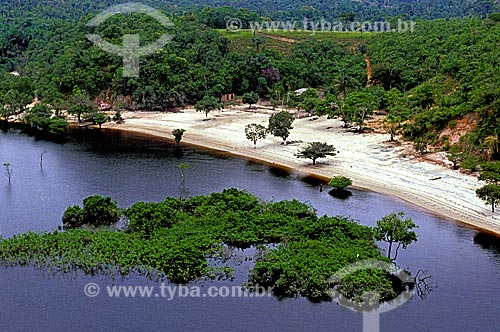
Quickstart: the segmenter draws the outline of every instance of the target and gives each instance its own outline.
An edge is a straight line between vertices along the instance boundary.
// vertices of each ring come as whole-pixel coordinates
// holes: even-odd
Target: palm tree
[[[490,135],[484,139],[484,145],[488,148],[489,152],[489,159],[491,160],[493,155],[499,152],[499,140],[497,135]]]

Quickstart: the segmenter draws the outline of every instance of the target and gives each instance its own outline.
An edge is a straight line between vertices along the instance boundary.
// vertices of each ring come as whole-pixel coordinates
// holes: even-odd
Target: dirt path
[[[286,43],[291,44],[297,43],[298,41],[294,39],[282,37],[274,35],[262,33],[259,33],[260,36],[271,39]]]

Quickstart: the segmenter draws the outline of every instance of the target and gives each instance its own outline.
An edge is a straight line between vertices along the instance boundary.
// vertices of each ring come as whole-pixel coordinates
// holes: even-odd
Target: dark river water
[[[13,170],[12,185],[2,174],[0,178],[0,231],[4,238],[28,231],[41,232],[55,230],[60,225],[61,215],[67,206],[78,204],[87,196],[95,194],[112,196],[124,208],[138,201],[161,201],[167,196],[178,196],[187,189],[191,195],[207,194],[231,187],[245,189],[265,200],[297,199],[310,202],[321,214],[349,216],[367,225],[374,225],[377,219],[392,212],[403,211],[419,225],[419,241],[400,253],[398,264],[415,272],[421,268],[432,276],[432,289],[424,299],[414,296],[410,302],[380,316],[380,331],[500,331],[500,242],[494,238],[433,215],[398,199],[366,191],[354,191],[350,199],[340,200],[318,190],[317,186],[294,175],[259,164],[188,148],[179,157],[168,143],[126,134],[86,130],[77,134],[78,142],[74,139],[62,145],[39,140],[14,132],[0,134],[0,163],[10,162]],[[302,298],[281,301],[273,297],[255,298],[188,298],[178,297],[171,301],[161,298],[110,298],[106,293],[91,299],[84,294],[84,285],[94,282],[103,288],[110,285],[160,285],[141,276],[113,279],[108,276],[90,276],[79,273],[51,273],[31,267],[0,267],[0,331],[362,331],[362,316],[334,303],[313,304]],[[177,165],[182,162],[189,163],[184,190],[181,185],[181,178]],[[208,282],[204,286],[241,284],[245,279],[239,275],[234,282]],[[44,168],[40,169],[40,154],[45,151]]]

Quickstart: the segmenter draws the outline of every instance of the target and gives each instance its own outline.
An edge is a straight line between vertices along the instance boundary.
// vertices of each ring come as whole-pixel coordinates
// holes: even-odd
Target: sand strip
[[[185,110],[180,113],[123,112],[125,123],[119,125],[112,123],[107,124],[102,127],[147,134],[163,138],[172,138],[171,131],[177,128],[187,129],[182,142],[230,153],[234,155],[261,161],[273,165],[289,168],[306,176],[310,175],[327,179],[337,175],[343,175],[352,178],[355,187],[372,190],[377,192],[396,196],[446,218],[463,223],[477,229],[500,236],[500,216],[491,212],[491,208],[476,197],[475,190],[483,185],[476,177],[463,174],[440,165],[419,161],[412,157],[405,157],[410,147],[406,145],[394,146],[387,143],[389,136],[382,134],[355,134],[341,128],[341,121],[323,118],[313,121],[309,118],[295,120],[289,140],[301,142],[285,146],[280,144],[281,138],[269,137],[258,142],[257,149],[253,149],[253,144],[245,138],[244,127],[252,122],[267,126],[270,111],[263,110],[252,112],[234,109],[211,113],[206,121],[204,113],[198,113],[193,110]],[[318,165],[313,167],[310,160],[298,159],[294,155],[305,143],[314,141],[327,142],[334,145],[339,152],[337,156],[318,160]]]

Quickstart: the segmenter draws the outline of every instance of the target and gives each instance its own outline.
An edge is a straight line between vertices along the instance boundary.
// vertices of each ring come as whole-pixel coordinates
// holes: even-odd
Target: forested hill
[[[474,169],[483,160],[500,159],[500,98],[498,50],[500,46],[500,13],[494,13],[484,20],[478,17],[428,20],[417,19],[415,31],[395,33],[356,32],[316,34],[285,31],[273,36],[266,33],[254,35],[252,31],[217,30],[234,12],[247,19],[260,18],[258,13],[231,8],[201,9],[181,15],[183,2],[179,2],[176,8],[179,14],[172,18],[176,27],[167,32],[174,36],[173,41],[150,56],[141,57],[140,77],[123,77],[123,59],[99,48],[85,37],[91,30],[117,46],[126,34],[140,34],[145,45],[157,40],[163,33],[161,25],[150,16],[141,14],[117,15],[107,20],[106,24],[92,30],[86,26],[91,18],[110,3],[71,0],[53,1],[14,0],[0,3],[2,10],[0,36],[0,104],[0,118],[4,120],[22,113],[35,96],[42,102],[90,120],[97,116],[97,102],[104,101],[117,109],[166,110],[193,105],[231,93],[241,97],[248,93],[254,93],[276,105],[285,104],[290,108],[305,109],[318,115],[337,116],[356,123],[357,109],[388,110],[391,132],[399,132],[417,143],[418,151],[425,152],[430,146],[452,151],[463,167]],[[31,124],[46,129],[52,125],[48,106],[38,114],[30,114]],[[307,100],[288,99],[290,92],[304,87],[313,89]],[[437,1],[427,8],[453,3],[464,10],[469,2]],[[344,4],[361,8],[382,8],[365,3],[338,2],[337,6]],[[149,3],[158,8],[172,6],[172,2]],[[270,2],[260,1],[261,9],[272,10]],[[205,0],[204,4],[223,4],[222,0]],[[367,59],[372,64],[370,79],[367,74]],[[282,0],[283,5],[280,10],[288,8]]]
[[[323,18],[329,20],[337,20],[347,13],[354,13],[357,20],[377,20],[387,17],[402,16],[413,19],[418,18],[428,19],[473,16],[479,15],[485,17],[492,12],[500,10],[496,0],[343,0],[264,0],[258,1],[236,0],[201,0],[197,1],[183,0],[144,0],[140,3],[164,10],[173,15],[177,15],[206,7],[221,7],[228,6],[238,10],[243,9],[257,12],[260,16],[275,19],[300,19],[307,18],[314,19]],[[124,3],[118,0],[0,0],[0,7],[1,19],[39,17],[72,19],[77,20],[83,16],[96,13],[112,4]]]

